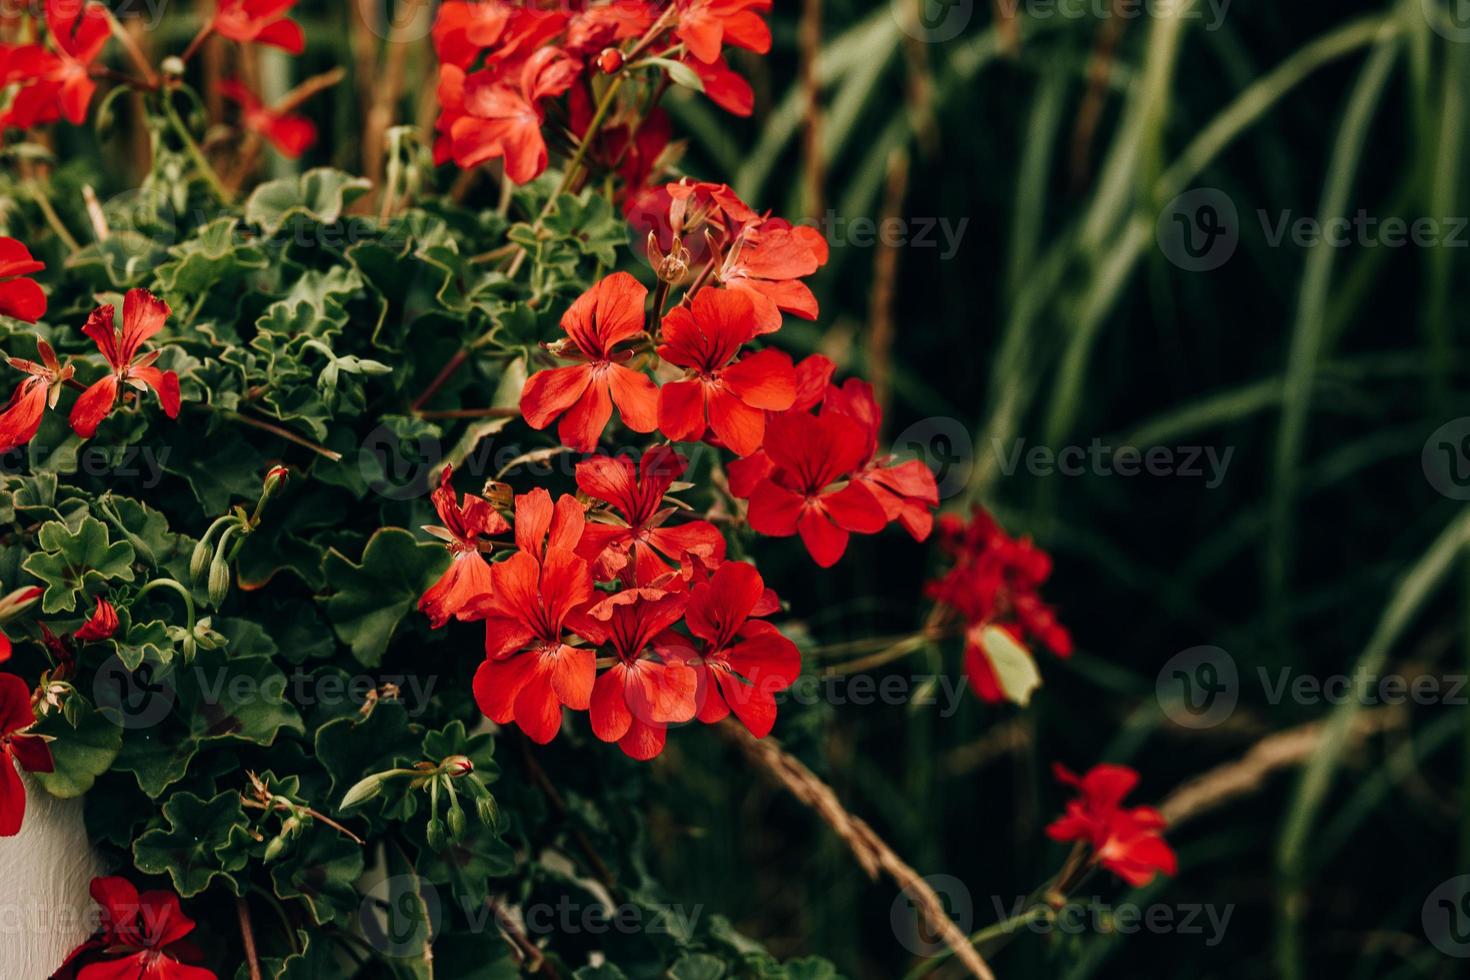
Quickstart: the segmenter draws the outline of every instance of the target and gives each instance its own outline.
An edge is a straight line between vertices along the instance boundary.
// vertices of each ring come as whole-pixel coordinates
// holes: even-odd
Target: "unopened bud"
[[[272,467],[267,473],[263,481],[263,490],[266,495],[272,494],[287,482],[289,475],[289,470],[284,466],[278,465]]]
[[[195,544],[191,557],[190,564],[190,577],[192,583],[204,577],[212,556],[212,552],[206,537]]]
[[[624,66],[624,58],[622,52],[618,49],[609,47],[600,52],[597,59],[599,67],[604,74],[614,74]]]
[[[347,810],[355,807],[381,794],[384,784],[384,777],[380,772],[364,778],[350,788],[339,805],[339,810]]]
[[[15,590],[0,598],[0,623],[7,622],[18,616],[34,605],[39,600],[43,593],[43,588],[34,586],[27,586]]]
[[[445,773],[456,778],[462,777],[474,771],[473,761],[462,755],[456,755],[445,758],[441,764]]]
[[[229,564],[218,553],[209,566],[208,587],[208,595],[211,605],[217,608],[221,606],[229,592],[231,583]]]
[[[447,814],[447,822],[450,835],[457,841],[463,838],[466,828],[466,818],[463,810],[457,803],[452,805]]]
[[[426,840],[431,849],[435,851],[442,851],[446,844],[446,829],[443,821],[437,817],[432,817],[428,823],[426,829]]]

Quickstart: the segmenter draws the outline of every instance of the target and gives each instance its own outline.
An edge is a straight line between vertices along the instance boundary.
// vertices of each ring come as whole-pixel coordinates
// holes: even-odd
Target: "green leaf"
[[[134,862],[139,870],[149,874],[167,874],[181,897],[186,898],[202,893],[218,878],[238,896],[241,892],[240,884],[233,874],[246,866],[251,839],[238,792],[226,791],[207,801],[191,793],[179,792],[170,797],[162,809],[168,828],[155,828],[144,833],[133,845]]]
[[[325,565],[327,585],[336,591],[326,603],[327,613],[339,638],[351,647],[353,653],[365,666],[377,666],[398,624],[448,564],[449,557],[443,545],[418,542],[411,533],[400,528],[383,528],[375,532],[365,547],[361,564],[354,563],[334,549],[327,554]]]
[[[669,980],[721,980],[726,972],[723,962],[712,955],[701,953],[685,955],[668,970]]]
[[[84,517],[75,532],[60,522],[48,522],[39,530],[38,541],[41,552],[27,557],[22,567],[47,585],[41,602],[44,613],[69,612],[76,610],[79,594],[90,585],[99,585],[111,579],[133,581],[134,575],[131,565],[135,557],[133,547],[124,541],[110,542],[106,526],[94,517]]]
[[[361,901],[355,886],[364,869],[362,847],[329,827],[316,825],[272,868],[271,877],[276,895],[283,900],[301,900],[317,924],[349,923]]]
[[[329,168],[316,168],[299,175],[268,182],[259,186],[246,201],[244,210],[246,222],[260,226],[268,235],[274,236],[295,218],[304,218],[318,224],[332,224],[340,219],[347,205],[371,189],[371,181]]]
[[[997,626],[991,625],[983,628],[980,638],[980,646],[990,661],[1002,691],[1007,699],[1023,707],[1029,703],[1032,692],[1040,686],[1041,678],[1031,653],[1017,641],[1009,631]]]
[[[50,773],[32,773],[33,778],[52,796],[65,799],[78,797],[91,789],[97,777],[108,771],[117,757],[122,742],[122,731],[99,711],[78,698],[74,716],[75,724],[67,720],[63,712],[55,711],[39,720],[31,733],[49,738],[49,746],[54,762],[54,771]]]
[[[667,72],[670,79],[673,83],[698,92],[704,92],[704,86],[703,82],[697,73],[687,65],[682,62],[671,59],[656,57],[647,57],[642,61],[660,66]]]

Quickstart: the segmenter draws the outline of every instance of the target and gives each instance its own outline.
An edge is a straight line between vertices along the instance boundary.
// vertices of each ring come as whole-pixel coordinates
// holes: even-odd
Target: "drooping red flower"
[[[227,79],[219,84],[221,94],[241,105],[241,121],[245,128],[265,138],[289,159],[296,159],[317,141],[317,129],[313,122],[304,116],[280,112],[263,104],[258,96],[237,79]]]
[[[98,596],[94,611],[87,621],[73,633],[74,639],[80,642],[109,639],[115,634],[119,626],[119,619],[115,608],[107,599]]]
[[[754,91],[749,81],[730,68],[723,54],[710,64],[688,54],[680,60],[698,76],[704,93],[714,102],[724,110],[742,118],[749,117],[754,110]]]
[[[1147,885],[1159,871],[1171,876],[1177,873],[1177,856],[1161,835],[1167,823],[1158,811],[1150,807],[1122,808],[1121,801],[1137,784],[1139,777],[1135,770],[1123,766],[1104,764],[1095,766],[1080,778],[1060,764],[1054,764],[1053,771],[1059,781],[1077,789],[1079,797],[1068,802],[1064,814],[1047,827],[1047,835],[1056,841],[1082,841],[1092,849],[1094,860],[1133,887]]]
[[[567,629],[596,645],[604,639],[604,628],[585,611],[596,595],[589,564],[574,553],[586,523],[583,509],[573,496],[563,495],[553,506],[549,493],[540,488],[516,497],[515,534],[518,552],[492,566],[491,589],[475,609],[486,623],[486,661],[479,666],[472,687],[481,711],[500,725],[513,720],[535,741],[545,745],[560,729],[562,705],[581,711],[589,706],[596,672],[596,654],[592,648],[567,644]]]
[[[431,493],[431,500],[443,526],[425,526],[424,530],[445,542],[451,556],[451,563],[443,574],[421,597],[417,607],[430,618],[432,628],[440,628],[451,616],[464,619],[474,616],[471,606],[492,589],[491,568],[479,550],[480,537],[500,534],[510,530],[510,526],[488,501],[478,495],[466,494],[458,503],[451,483],[453,468],[447,464],[442,472],[439,486]]]
[[[9,364],[28,375],[14,391],[6,408],[0,415],[0,452],[28,443],[36,435],[47,408],[55,408],[63,385],[71,378],[74,370],[70,363],[62,367],[49,343],[43,340],[37,340],[40,363],[20,358],[9,358]]]
[[[532,53],[556,37],[566,27],[568,15],[562,11],[502,0],[446,0],[439,8],[431,35],[437,56],[442,63],[468,70],[483,53],[487,65],[495,68],[517,65]]]
[[[690,554],[718,563],[724,559],[726,541],[714,524],[701,520],[678,524],[667,523],[679,510],[663,501],[671,485],[687,470],[687,460],[668,446],[656,446],[643,453],[636,475],[631,459],[621,456],[595,456],[576,465],[577,487],[588,496],[609,504],[622,520],[615,523],[611,515],[603,515],[606,522],[588,521],[576,552],[591,563],[597,579],[607,582],[630,570],[633,584],[649,585]]]
[[[44,590],[36,586],[27,586],[14,590],[0,599],[0,623],[7,623],[35,604],[40,598]],[[11,658],[13,647],[8,635],[0,628],[0,663],[4,663]]]
[[[606,277],[578,298],[561,318],[561,326],[570,339],[553,349],[561,358],[582,362],[576,365],[540,371],[528,378],[520,400],[521,414],[532,428],[543,429],[559,416],[558,434],[563,444],[584,453],[594,450],[615,404],[627,428],[640,433],[652,432],[657,426],[658,389],[649,377],[625,365],[632,353],[615,351],[616,346],[643,333],[647,289],[626,272],[616,272]]]
[[[647,243],[647,259],[657,269],[662,257],[682,249],[689,252],[689,269],[696,270],[708,260],[710,241],[720,248],[732,241],[745,226],[758,221],[758,216],[728,185],[685,179],[645,189],[624,200],[624,213],[632,226],[635,241]]]
[[[623,752],[634,759],[647,760],[659,755],[665,745],[667,724],[688,722],[695,716],[696,674],[682,659],[655,656],[648,648],[666,634],[684,613],[688,598],[683,594],[650,589],[629,589],[615,594],[591,607],[589,615],[605,624],[607,639],[616,657],[616,663],[597,677],[591,698],[589,720],[594,734],[605,742],[617,742]]]
[[[93,63],[100,54],[111,33],[104,6],[79,0],[46,0],[45,19],[53,49],[40,44],[27,44],[10,49],[5,60],[4,82],[20,84],[9,106],[0,121],[0,125],[28,128],[65,118],[78,126],[86,120],[88,106],[96,88],[91,72]]]
[[[821,405],[837,365],[821,354],[812,354],[795,364],[796,394],[789,412],[805,412]],[[745,457],[734,460],[726,465],[730,489],[733,495],[742,499],[748,499],[762,480],[768,476],[774,467],[768,455],[762,450]]]
[[[973,687],[983,700],[997,703],[1005,697],[980,638],[985,626],[996,625],[1007,629],[1020,643],[1037,642],[1059,657],[1069,657],[1073,648],[1070,633],[1058,622],[1054,610],[1041,599],[1038,591],[1052,573],[1051,558],[1027,538],[1012,538],[978,506],[967,521],[954,514],[939,517],[940,547],[953,563],[949,570],[926,586],[926,593],[966,624],[965,668]]]
[[[697,646],[680,637],[666,640],[659,648],[672,658],[688,662],[698,674],[698,719],[709,724],[722,720],[732,711],[755,737],[763,737],[770,733],[778,713],[774,695],[790,687],[800,673],[800,655],[796,645],[771,624],[753,617],[770,611],[765,585],[755,567],[743,562],[726,562],[705,582],[691,588],[685,620],[691,635],[704,642]]]
[[[725,286],[746,292],[754,302],[759,334],[774,332],[781,326],[781,312],[788,312],[808,320],[815,320],[819,312],[818,304],[810,288],[800,280],[827,263],[829,252],[827,242],[816,229],[805,225],[793,226],[781,219],[772,218],[744,230],[728,251],[717,277]]]
[[[305,50],[305,35],[300,25],[289,19],[288,14],[297,0],[216,0],[216,10],[211,23],[214,32],[230,40],[240,43],[257,43],[280,48],[292,54],[300,54]]]
[[[842,414],[860,423],[864,428],[867,440],[865,461],[851,479],[870,490],[882,505],[889,521],[898,520],[916,541],[925,541],[933,528],[933,511],[939,504],[938,488],[932,472],[921,460],[911,460],[894,465],[890,457],[877,457],[878,440],[882,422],[882,413],[870,383],[854,378],[837,387],[829,388],[821,412]]]
[[[849,479],[863,461],[867,440],[862,425],[838,413],[819,416],[789,411],[771,420],[765,446],[773,468],[755,487],[749,499],[748,521],[756,532],[778,538],[798,534],[819,567],[831,567],[846,551],[850,533],[877,533],[888,523],[883,507],[868,488]]]
[[[449,128],[453,158],[461,167],[470,168],[495,158],[504,158],[506,175],[516,184],[524,184],[542,173],[548,164],[548,151],[542,131],[544,115],[540,100],[562,94],[573,84],[582,66],[559,49],[549,46],[537,50],[520,68],[518,85],[509,84],[501,71],[481,70],[465,77],[462,102],[454,112]]]
[[[39,285],[28,276],[45,268],[44,264],[33,257],[26,246],[14,238],[0,237],[0,314],[33,323],[45,314],[47,306],[46,296]]]
[[[771,45],[771,32],[764,18],[772,9],[772,0],[678,0],[675,33],[695,58],[708,65],[719,60],[723,46],[730,45],[760,54],[768,53]]]
[[[139,357],[140,345],[160,331],[171,312],[166,303],[145,289],[131,289],[125,297],[121,332],[116,329],[114,307],[108,303],[93,310],[82,330],[97,344],[111,371],[84,391],[73,407],[70,417],[71,428],[84,438],[90,438],[117,403],[120,386],[125,385],[140,391],[150,388],[156,392],[166,415],[171,419],[177,417],[180,407],[180,390],[178,375],[172,371],[162,371],[152,366],[161,352],[155,350]]]
[[[29,772],[52,773],[54,765],[50,750],[42,736],[24,734],[36,721],[31,702],[31,687],[23,680],[14,674],[0,674],[0,837],[12,837],[18,834],[23,823],[26,807],[25,787],[15,765]]]
[[[196,959],[200,953],[185,937],[194,930],[196,924],[181,911],[179,896],[171,892],[157,890],[140,893],[127,879],[117,877],[93,878],[90,888],[91,897],[102,909],[100,932],[72,952],[56,977],[73,977],[77,980],[217,980],[216,975],[207,969],[185,963],[180,959]]]

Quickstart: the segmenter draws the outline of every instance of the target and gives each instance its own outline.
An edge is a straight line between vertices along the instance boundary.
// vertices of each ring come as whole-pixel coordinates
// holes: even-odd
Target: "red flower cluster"
[[[961,618],[966,625],[965,669],[975,690],[985,701],[1001,701],[1004,696],[980,638],[986,626],[1000,626],[1020,642],[1037,642],[1062,659],[1071,655],[1073,644],[1069,632],[1058,622],[1053,609],[1039,598],[1039,589],[1051,575],[1051,558],[1026,538],[1010,538],[991,516],[977,507],[968,522],[952,514],[939,518],[940,546],[954,564],[943,576],[929,583],[925,591],[948,612]]]
[[[201,959],[198,949],[184,938],[194,930],[196,923],[182,912],[177,894],[159,890],[139,893],[135,886],[121,877],[94,878],[89,889],[93,899],[103,910],[100,932],[74,950],[52,980],[216,980],[216,975],[209,970],[180,961]]]
[[[446,527],[435,531],[456,555],[450,568],[419,602],[439,626],[451,615],[485,621],[485,657],[472,684],[480,710],[499,724],[516,723],[536,742],[549,742],[560,729],[563,707],[589,712],[592,732],[638,759],[651,759],[663,749],[668,724],[720,720],[732,711],[759,737],[768,733],[775,722],[775,694],[789,686],[800,672],[797,646],[760,618],[780,608],[752,565],[725,561],[725,542],[715,526],[704,520],[673,521],[679,509],[664,500],[688,462],[666,445],[646,451],[636,467],[624,457],[596,456],[577,465],[577,482],[584,495],[605,505],[589,511],[576,497],[564,495],[556,501],[542,488],[514,497],[514,553],[488,566],[478,552],[478,537],[509,529],[487,501],[470,495],[458,504],[446,476],[433,501]]]
[[[1116,765],[1097,765],[1080,778],[1058,763],[1052,769],[1060,782],[1076,788],[1079,797],[1068,802],[1064,815],[1047,827],[1047,835],[1056,841],[1081,841],[1091,848],[1094,861],[1134,887],[1148,884],[1159,871],[1171,876],[1177,873],[1177,856],[1161,836],[1166,823],[1162,815],[1151,807],[1123,808],[1120,801],[1137,785],[1139,774],[1130,768]]]
[[[110,36],[110,24],[103,4],[78,0],[46,0],[43,14],[48,44],[40,42],[18,45],[0,45],[0,84],[16,87],[8,107],[0,116],[0,126],[29,128],[64,118],[72,124],[83,124],[96,84],[93,80],[93,66]]]
[[[37,721],[32,706],[30,685],[14,674],[0,674],[0,837],[12,837],[20,832],[26,808],[25,788],[15,765],[29,772],[53,772],[53,759],[45,740],[40,736],[25,733]]]
[[[438,91],[442,114],[437,121],[436,160],[471,167],[495,158],[504,159],[506,173],[515,183],[526,183],[547,167],[548,151],[541,129],[546,115],[545,101],[569,94],[566,115],[575,134],[585,134],[593,117],[594,77],[624,71],[642,56],[681,60],[699,79],[706,94],[728,111],[747,116],[753,108],[752,88],[724,61],[723,48],[732,46],[763,53],[770,48],[770,32],[762,16],[770,10],[771,0],[682,0],[667,6],[641,0],[610,0],[572,10],[540,8],[507,0],[448,0],[440,6],[431,36],[441,65]],[[592,156],[634,158],[618,164],[630,186],[639,186],[668,142],[667,127],[660,121],[645,131],[641,118],[615,122],[597,135]]]

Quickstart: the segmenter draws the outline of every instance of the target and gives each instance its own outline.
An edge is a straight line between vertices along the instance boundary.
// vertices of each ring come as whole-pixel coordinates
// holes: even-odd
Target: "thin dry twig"
[[[804,0],[798,31],[800,54],[800,79],[804,105],[803,128],[803,150],[805,174],[805,202],[808,215],[817,219],[822,215],[825,177],[825,164],[822,156],[820,86],[817,74],[817,64],[821,50],[822,21],[821,14],[821,0]]]
[[[250,980],[262,980],[263,975],[259,961],[251,918],[247,903],[243,896],[237,896],[235,902],[245,955],[248,966]]]
[[[896,331],[895,308],[899,267],[900,247],[881,242],[875,252],[873,281],[870,296],[870,325],[868,337],[868,360],[870,379],[881,415],[885,420],[889,414],[891,391],[891,354]],[[910,170],[908,152],[898,148],[889,157],[881,228],[902,220],[904,200],[907,194]]]
[[[919,873],[905,862],[861,819],[848,812],[839,801],[834,791],[796,758],[784,752],[773,738],[757,739],[737,722],[727,719],[715,728],[738,748],[765,775],[815,811],[847,845],[866,873],[876,881],[881,871],[891,877],[911,899],[931,929],[941,935],[956,957],[976,978],[994,980],[994,974],[964,934],[947,914],[940,899]]]

